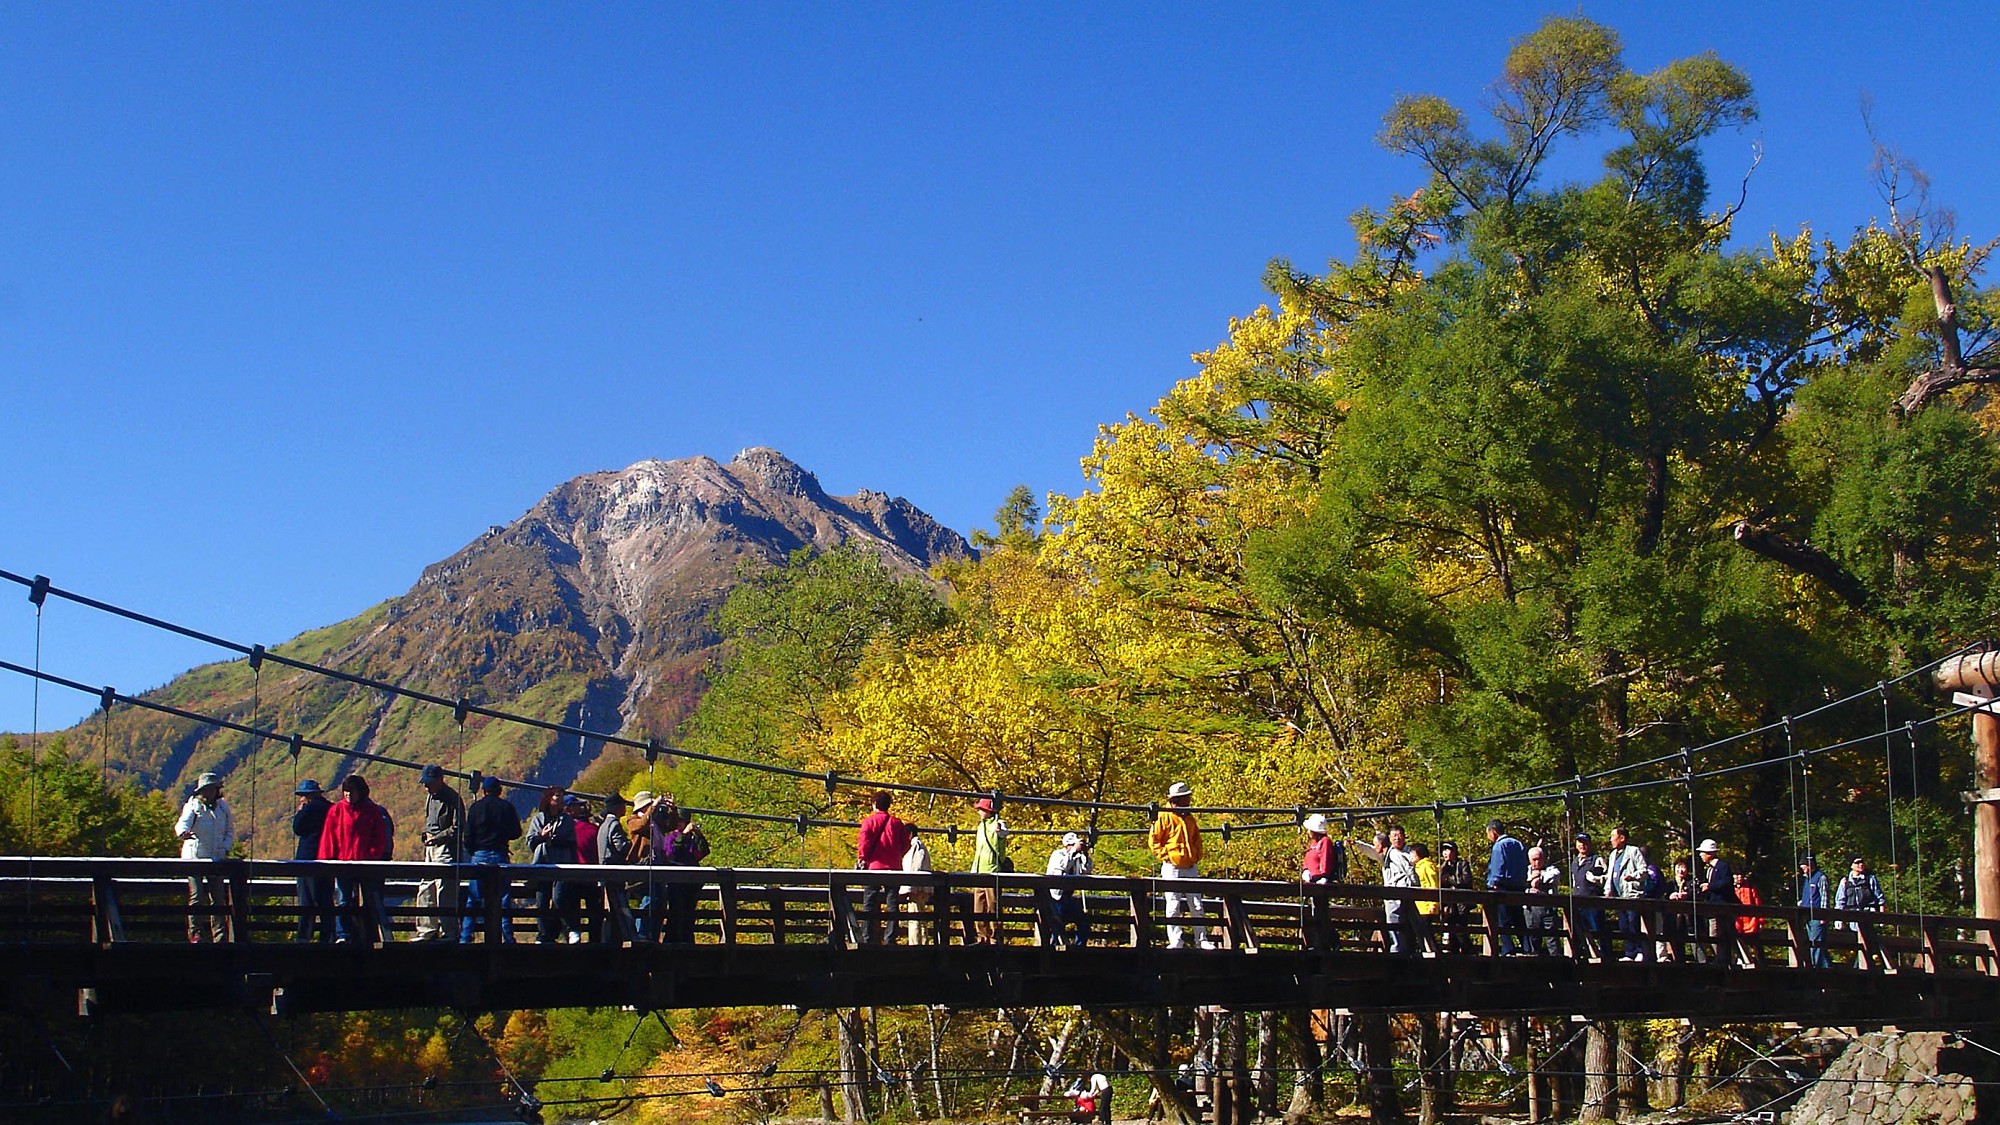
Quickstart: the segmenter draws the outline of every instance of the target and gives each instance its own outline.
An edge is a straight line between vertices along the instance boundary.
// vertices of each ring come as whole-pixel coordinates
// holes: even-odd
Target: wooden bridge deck
[[[1633,901],[1278,882],[833,871],[567,867],[439,868],[413,863],[305,864],[239,861],[0,858],[0,997],[17,1009],[94,1013],[245,1007],[275,1013],[443,1006],[467,1010],[601,1006],[680,1008],[740,1005],[1075,1005],[1122,1008],[1204,1004],[1241,1009],[1338,1008],[1353,1011],[1433,1011],[1968,1029],[2000,1021],[2000,923],[1965,918],[1644,901],[1636,918],[1649,937],[1681,948],[1675,963],[1622,961],[1591,920]],[[411,925],[414,882],[443,873],[454,881],[484,880],[488,902],[512,901],[475,918],[478,942],[295,943],[295,878],[307,874],[382,882],[393,932]],[[697,929],[695,944],[533,944],[534,909],[521,901],[533,885],[556,881],[582,886],[601,904],[605,883],[628,883],[635,896],[677,884],[692,889]],[[919,945],[859,945],[863,888],[909,882],[930,888],[929,902],[898,918],[921,929]],[[1203,895],[1214,948],[1165,949],[1163,890]],[[214,918],[231,940],[189,944],[188,876],[221,877],[229,892]],[[1057,945],[1047,889],[1085,889],[1092,944],[1080,949]],[[996,890],[1002,945],[963,945],[974,886]],[[1390,953],[1383,901],[1443,901],[1439,916],[1405,910],[1400,953]],[[1502,906],[1545,908],[1549,929],[1503,924]],[[1810,923],[1821,923],[1834,967],[1811,968]],[[1543,954],[1502,955],[1507,937],[1537,942]],[[520,932],[521,945],[498,941],[503,910]],[[1739,932],[1737,918],[1758,919],[1750,933]]]

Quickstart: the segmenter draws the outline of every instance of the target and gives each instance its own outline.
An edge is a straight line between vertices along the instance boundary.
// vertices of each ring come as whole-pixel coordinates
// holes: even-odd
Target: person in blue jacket
[[[1491,845],[1486,883],[1489,890],[1520,893],[1527,889],[1527,852],[1522,842],[1506,833],[1502,822],[1496,818],[1487,823],[1487,836]],[[1517,905],[1498,906],[1499,950],[1502,954],[1519,954],[1523,952],[1519,934],[1524,925],[1523,907]]]
[[[1799,866],[1799,895],[1797,905],[1806,911],[1822,911],[1829,908],[1829,885],[1825,873],[1819,869],[1814,855],[1810,853],[1804,856]],[[1805,925],[1810,949],[1810,964],[1816,968],[1827,968],[1832,966],[1824,942],[1825,922],[1810,914]]]

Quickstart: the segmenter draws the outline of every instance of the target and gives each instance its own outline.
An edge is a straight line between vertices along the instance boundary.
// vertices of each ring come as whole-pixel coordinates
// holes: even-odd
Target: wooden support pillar
[[[1983,919],[2000,919],[2000,717],[1988,710],[1973,713],[1973,791],[1964,795],[1973,812],[1973,878],[1976,916]],[[2000,696],[2000,651],[1967,654],[1939,664],[1932,677],[1940,690],[1953,692],[1962,706],[1958,693],[1990,700]]]

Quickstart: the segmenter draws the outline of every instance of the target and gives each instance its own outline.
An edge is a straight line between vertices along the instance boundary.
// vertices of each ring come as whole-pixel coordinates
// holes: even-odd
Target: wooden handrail
[[[1401,943],[1411,956],[1492,955],[1512,936],[1579,961],[1604,961],[1620,914],[1637,915],[1643,940],[1712,947],[1721,962],[1805,967],[1812,958],[1808,924],[1820,923],[1824,948],[1855,953],[1857,966],[1877,974],[1971,972],[2000,977],[2000,922],[1955,915],[1927,915],[1650,899],[1209,878],[1165,881],[1151,877],[652,866],[459,864],[447,872],[447,902],[427,912],[455,922],[464,915],[450,889],[477,881],[485,893],[474,925],[491,943],[499,940],[504,920],[532,920],[532,910],[508,904],[506,896],[552,883],[621,887],[634,893],[693,886],[704,935],[723,944],[825,942],[844,948],[858,943],[858,895],[867,887],[924,886],[931,891],[927,906],[889,921],[917,920],[938,944],[970,924],[969,892],[975,887],[998,890],[995,922],[1047,944],[1055,927],[1049,890],[1083,892],[1092,944],[1159,949],[1165,892],[1199,895],[1210,906],[1204,918],[1175,918],[1174,925],[1214,928],[1223,948],[1241,953],[1308,948],[1304,925],[1324,926],[1335,950],[1386,949],[1392,930],[1382,907],[1402,902]],[[387,886],[392,899],[439,875],[439,865],[413,861],[186,860],[174,858],[59,858],[0,856],[0,897],[26,894],[38,909],[0,914],[0,941],[118,945],[147,936],[164,937],[191,913],[183,893],[188,878],[214,879],[230,889],[226,904],[193,912],[221,915],[236,942],[266,941],[290,930],[297,913],[292,891],[298,879],[352,880]],[[1549,910],[1546,929],[1502,921],[1502,907]],[[406,905],[391,910],[392,921],[410,919],[417,911]],[[1746,917],[1759,923],[1747,934],[1736,929]],[[1424,914],[1416,905],[1439,903],[1446,909]]]

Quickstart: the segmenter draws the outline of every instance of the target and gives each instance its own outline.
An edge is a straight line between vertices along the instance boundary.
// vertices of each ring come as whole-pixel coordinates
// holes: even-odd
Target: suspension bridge
[[[85,1013],[235,1007],[278,1013],[444,1005],[464,1010],[622,1003],[650,1009],[752,1004],[1070,1004],[1138,1008],[1168,1005],[1684,1018],[1963,1028],[2000,1019],[2000,891],[1989,833],[1974,833],[1979,917],[1477,891],[1217,879],[1174,881],[1173,892],[1197,895],[1210,908],[1186,948],[1170,948],[1162,881],[1144,878],[661,867],[514,866],[0,857],[1,982],[17,1007]],[[1760,768],[1804,769],[1814,756],[1879,739],[1884,745],[1955,716],[1972,713],[1981,762],[1969,801],[1990,818],[2000,787],[1987,759],[2000,745],[1990,701],[2000,683],[2000,657],[1963,650],[1808,712],[1679,752],[1515,790],[1427,804],[1304,808],[1210,805],[1191,812],[1236,818],[1220,833],[1293,830],[1315,811],[1352,825],[1358,817],[1419,817],[1591,799],[1673,786],[1692,796],[1697,782]],[[411,689],[232,641],[1,570],[0,579],[24,586],[37,615],[51,596],[221,647],[260,669],[268,663],[449,710],[458,724],[475,715],[661,756],[701,760],[842,788],[1152,817],[1159,806],[958,789],[843,775],[697,753]],[[416,917],[413,905],[394,906],[371,939],[334,946],[296,942],[298,879],[372,882],[389,902],[405,901],[419,881],[444,878],[449,888],[430,913],[456,929],[460,886],[485,889],[471,944],[389,940]],[[560,881],[601,905],[620,892],[678,893],[694,903],[694,941],[673,946],[612,940],[548,946],[503,940],[538,921],[524,900],[537,886]],[[1947,689],[1972,689],[1953,708],[1871,735],[1799,748],[1794,725],[1924,676]],[[34,664],[0,661],[0,670],[96,697],[101,706],[149,709],[286,746],[413,770],[424,764],[93,686],[40,668],[39,634]],[[872,944],[856,903],[867,887],[921,886],[928,905],[894,919],[908,931],[899,945]],[[225,941],[188,943],[188,879],[226,883],[215,924]],[[1050,891],[1082,893],[1092,940],[1079,949],[1058,938]],[[1773,733],[1784,737],[1784,753],[1707,766],[1716,751]],[[853,822],[732,810],[694,811],[812,827],[853,827]],[[998,926],[998,944],[971,943],[975,921]],[[974,890],[991,892],[989,913],[973,914]],[[477,772],[445,771],[476,785]]]

